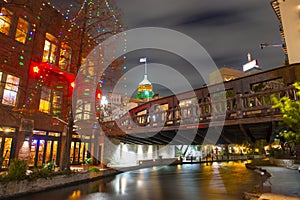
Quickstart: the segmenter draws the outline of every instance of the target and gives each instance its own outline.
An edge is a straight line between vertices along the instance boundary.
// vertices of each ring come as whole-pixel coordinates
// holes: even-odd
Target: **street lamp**
[[[261,43],[260,46],[261,49],[268,47],[283,47],[283,45],[281,44],[273,44],[265,43]]]

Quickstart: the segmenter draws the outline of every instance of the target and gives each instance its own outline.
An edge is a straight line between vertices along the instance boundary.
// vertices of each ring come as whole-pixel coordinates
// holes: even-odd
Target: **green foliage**
[[[28,177],[29,180],[35,180],[39,178],[47,178],[51,176],[52,175],[51,171],[45,168],[34,168]]]
[[[90,166],[88,169],[88,172],[100,172],[100,169],[94,166]]]
[[[91,164],[93,162],[93,158],[86,158],[84,162],[86,163],[84,164]]]
[[[281,153],[282,149],[278,148],[271,148],[270,151],[270,156],[273,157],[274,157],[276,152],[279,153]]]
[[[49,162],[43,167],[49,171],[54,171],[54,170],[56,166],[57,165],[53,162]]]
[[[67,170],[58,171],[56,172],[52,170],[48,170],[48,169],[44,167],[45,168],[34,168],[31,173],[27,176],[27,179],[31,181],[41,178],[43,178],[45,179],[60,175],[70,176],[75,173],[74,171],[66,169]]]
[[[183,153],[181,150],[177,150],[176,155],[176,157],[180,157],[184,154]]]
[[[49,178],[60,175],[69,176],[70,176],[77,173],[76,172],[68,169],[60,171],[56,171],[56,172],[52,170],[48,170],[48,169],[44,167],[42,168],[34,168],[29,175],[26,175],[26,171],[28,171],[26,169],[24,174],[24,165],[23,161],[18,161],[13,164],[11,164],[8,172],[6,173],[0,174],[0,182],[8,182],[18,180],[16,181],[23,180],[34,181],[40,178],[48,179]],[[14,167],[16,166],[21,166],[23,167]],[[13,173],[17,171],[19,173]],[[21,174],[20,171],[23,171]],[[22,170],[19,169],[22,168]]]
[[[300,141],[300,102],[299,100],[295,101],[291,100],[289,97],[285,96],[279,99],[273,95],[272,99],[274,103],[273,108],[279,109],[281,111],[282,115],[282,120],[284,124],[288,126],[289,130],[287,132],[283,132],[282,134],[287,141],[295,142],[299,143]],[[296,95],[300,97],[300,84],[295,82],[294,86],[297,90],[297,91]]]
[[[12,159],[9,166],[7,174],[5,178],[8,180],[22,180],[26,178],[26,172],[28,167],[27,165],[27,161],[24,160]]]

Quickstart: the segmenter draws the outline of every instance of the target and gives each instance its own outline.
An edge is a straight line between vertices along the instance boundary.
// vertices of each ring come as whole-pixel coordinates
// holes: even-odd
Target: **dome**
[[[137,94],[136,98],[139,99],[148,99],[152,98],[154,94],[153,92],[153,88],[151,82],[147,79],[147,75],[144,75],[144,77],[143,81],[139,83]]]
[[[147,75],[144,75],[144,77],[143,81],[138,84],[140,85],[151,85],[151,82],[147,79]]]

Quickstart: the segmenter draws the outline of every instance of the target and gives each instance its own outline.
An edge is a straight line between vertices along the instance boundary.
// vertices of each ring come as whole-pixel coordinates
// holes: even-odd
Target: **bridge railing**
[[[237,108],[237,117],[245,117],[262,116],[272,114],[279,114],[279,110],[271,108],[275,104],[272,100],[272,96],[279,98],[286,96],[293,100],[297,100],[296,89],[292,86],[288,86],[290,87],[279,89],[266,91],[247,94],[241,95],[236,99],[240,101],[239,102]]]
[[[296,90],[292,85],[286,88],[246,94],[237,94],[233,97],[212,102],[204,102],[187,106],[178,107],[165,110],[155,110],[148,113],[134,116],[128,114],[117,120],[118,125],[126,129],[131,129],[139,127],[159,127],[183,124],[195,124],[201,122],[208,122],[211,120],[225,119],[229,120],[233,119],[251,117],[256,117],[275,114],[279,114],[279,110],[273,109],[272,106],[273,105],[272,96],[275,96],[279,98],[286,96],[294,100],[300,99],[296,94]]]

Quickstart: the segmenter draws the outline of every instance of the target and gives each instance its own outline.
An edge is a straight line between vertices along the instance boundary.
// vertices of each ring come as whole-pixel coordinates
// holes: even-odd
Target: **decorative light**
[[[33,69],[34,74],[35,73],[39,73],[40,70],[38,66],[34,66]]]

